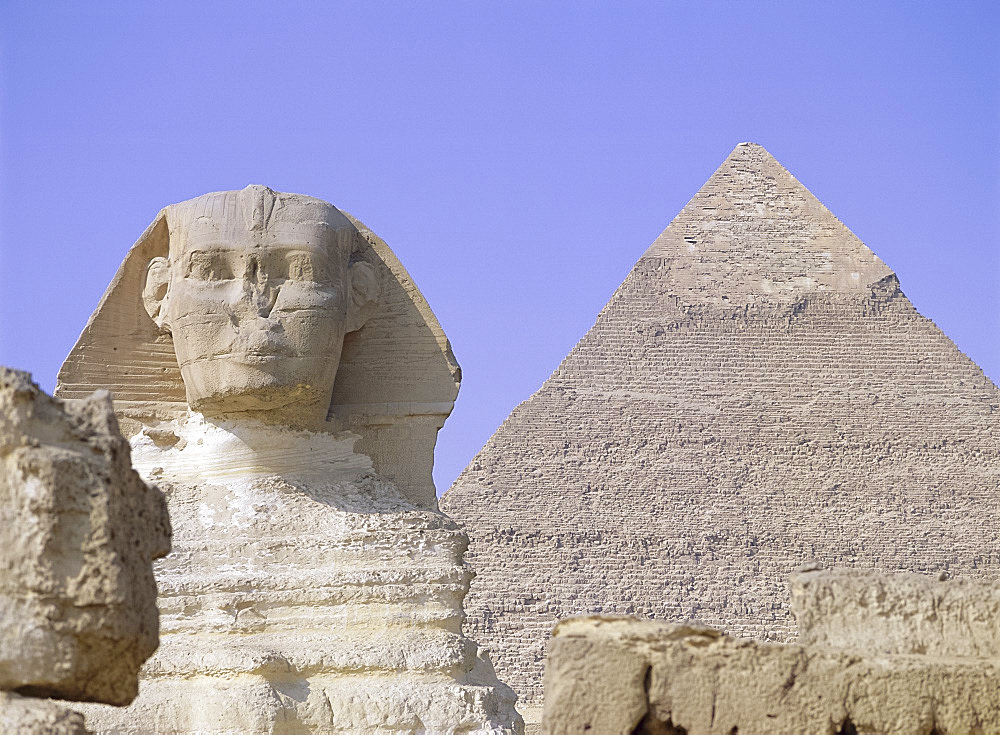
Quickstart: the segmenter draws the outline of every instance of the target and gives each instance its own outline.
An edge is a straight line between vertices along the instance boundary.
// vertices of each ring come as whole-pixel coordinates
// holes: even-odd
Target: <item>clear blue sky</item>
[[[0,362],[30,371],[47,388],[130,245],[164,204],[252,183],[319,196],[363,219],[393,247],[432,305],[454,346],[466,378],[454,413],[440,437],[435,474],[443,491],[515,405],[536,390],[583,333],[641,253],[739,141],[761,142],[898,273],[904,292],[997,382],[1000,377],[1000,7],[998,2],[407,2],[51,2],[6,0],[0,4]]]

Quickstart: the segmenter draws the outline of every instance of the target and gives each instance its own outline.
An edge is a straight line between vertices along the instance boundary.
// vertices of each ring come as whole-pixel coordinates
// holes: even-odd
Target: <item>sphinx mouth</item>
[[[299,356],[298,352],[283,339],[272,339],[259,338],[263,335],[256,335],[249,339],[237,339],[230,346],[224,357],[240,360],[244,359],[253,360],[272,358],[293,358]]]
[[[233,352],[226,355],[220,355],[219,357],[224,359],[245,360],[259,360],[286,359],[302,357],[302,355],[287,351],[245,351]]]
[[[286,360],[310,356],[300,354],[286,347],[270,349],[234,350],[213,354],[199,360],[194,360],[190,362],[229,360],[237,362],[254,363],[282,360]]]
[[[232,358],[245,363],[262,363],[280,360],[284,361],[297,356],[285,354],[264,353],[254,352],[246,352],[248,353],[233,354]]]

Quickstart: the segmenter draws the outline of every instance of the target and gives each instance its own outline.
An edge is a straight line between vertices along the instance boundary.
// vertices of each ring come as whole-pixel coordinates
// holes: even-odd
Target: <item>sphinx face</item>
[[[350,263],[353,228],[334,228],[322,216],[275,211],[269,223],[260,217],[179,217],[180,223],[172,228],[169,264],[169,288],[164,305],[164,318],[171,332],[190,407],[208,414],[225,414],[249,411],[295,410],[325,417],[336,375],[351,302]]]

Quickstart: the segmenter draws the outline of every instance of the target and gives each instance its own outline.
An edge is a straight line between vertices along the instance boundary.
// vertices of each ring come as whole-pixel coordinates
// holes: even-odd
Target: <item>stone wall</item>
[[[937,582],[912,575],[853,574],[842,572],[797,575],[792,583],[797,615],[818,643],[781,645],[739,640],[707,628],[625,618],[596,617],[568,619],[557,626],[550,644],[546,667],[544,731],[553,735],[586,732],[637,734],[742,735],[787,732],[844,734],[869,733],[902,734],[1000,732],[1000,660],[995,649],[995,629],[985,625],[970,630],[966,622],[992,607],[1000,587],[953,582]],[[894,633],[886,638],[867,634],[864,627],[876,617],[884,618]],[[940,615],[927,603],[931,599],[948,600],[951,612]],[[924,654],[928,628],[936,630],[937,645]],[[858,604],[858,594],[868,587],[871,606]],[[831,608],[840,612],[831,619],[822,619]]]
[[[800,573],[790,576],[791,608],[798,624],[798,642],[805,645],[832,648],[851,648],[888,654],[922,654],[940,657],[967,657],[1000,658],[1000,585],[971,579],[937,579],[924,575],[908,574],[882,575],[871,571],[841,570]]]

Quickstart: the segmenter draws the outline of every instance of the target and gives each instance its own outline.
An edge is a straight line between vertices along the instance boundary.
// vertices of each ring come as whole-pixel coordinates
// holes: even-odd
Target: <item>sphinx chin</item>
[[[191,408],[207,415],[267,411],[299,406],[304,408],[329,403],[332,386],[332,376],[321,384],[315,380],[315,360],[301,358],[292,362],[301,364],[289,364],[289,358],[268,358],[243,361],[211,361],[193,364],[184,369],[188,401]]]
[[[299,385],[293,387],[277,386],[270,388],[258,388],[251,392],[242,393],[236,390],[222,394],[218,394],[190,401],[191,408],[207,416],[228,416],[243,413],[271,411],[300,407],[304,410],[315,403],[318,393],[313,386]]]

